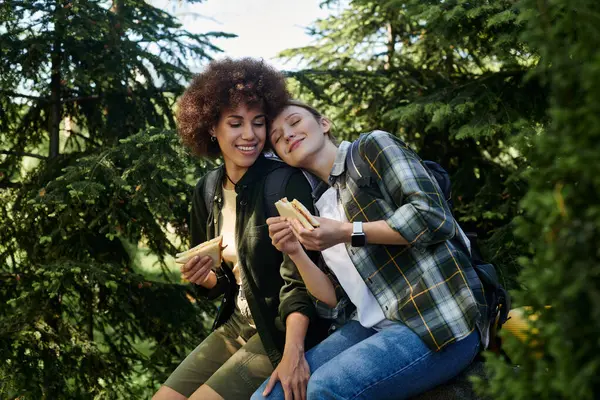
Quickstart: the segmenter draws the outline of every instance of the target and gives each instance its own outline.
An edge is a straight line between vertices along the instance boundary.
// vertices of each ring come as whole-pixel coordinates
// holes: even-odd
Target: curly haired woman
[[[223,265],[214,265],[209,257],[195,257],[181,267],[183,277],[197,285],[201,294],[210,299],[225,295],[215,323],[216,328],[178,367],[155,395],[153,399],[248,399],[254,391],[269,376],[281,381],[290,394],[301,399],[309,377],[308,365],[304,357],[305,347],[315,344],[322,331],[315,322],[316,311],[297,270],[290,258],[276,250],[271,244],[266,219],[272,216],[265,201],[265,185],[275,171],[287,181],[282,194],[290,199],[296,198],[305,204],[312,204],[311,188],[301,171],[261,155],[266,142],[267,120],[278,113],[289,98],[283,75],[261,61],[251,59],[225,60],[211,62],[206,70],[195,78],[180,100],[177,116],[178,130],[183,142],[198,156],[222,157],[223,164],[199,180],[194,191],[190,222],[192,246],[223,235]],[[205,202],[206,190],[214,201],[211,208]]]

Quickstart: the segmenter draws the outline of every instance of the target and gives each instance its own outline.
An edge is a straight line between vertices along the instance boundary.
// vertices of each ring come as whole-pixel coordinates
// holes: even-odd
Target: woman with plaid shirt
[[[307,399],[404,399],[426,391],[453,378],[469,365],[487,341],[485,304],[481,284],[463,249],[470,249],[468,240],[456,222],[435,180],[423,165],[421,158],[390,133],[375,131],[360,137],[357,151],[368,166],[376,188],[357,183],[346,170],[346,159],[351,144],[343,141],[338,147],[330,133],[331,122],[312,107],[293,101],[274,119],[269,132],[270,143],[277,154],[289,165],[307,170],[317,178],[313,193],[320,227],[308,231],[296,220],[273,218],[268,219],[270,237],[274,245],[293,260],[301,274],[321,316],[334,320],[334,331],[327,339],[307,353],[306,358],[312,373],[306,392]],[[272,379],[263,384],[251,399],[284,398],[281,386]],[[305,250],[320,250],[325,265],[317,266],[306,256]]]

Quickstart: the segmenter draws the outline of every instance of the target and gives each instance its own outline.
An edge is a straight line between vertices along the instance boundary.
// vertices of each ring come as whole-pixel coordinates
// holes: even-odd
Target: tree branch
[[[99,99],[102,97],[99,95],[90,95],[88,96],[84,96],[69,98],[61,100],[61,104],[72,102],[82,101],[95,100]]]
[[[48,97],[44,97],[34,96],[6,90],[0,90],[0,94],[7,95],[8,97],[19,98],[24,98],[38,101],[46,103],[51,101]],[[80,96],[63,99],[59,102],[62,104],[73,102],[82,101],[97,100],[106,96],[104,95],[99,95],[94,95]],[[175,93],[179,91],[177,88],[165,88],[161,89],[157,88],[154,88],[154,92],[159,93]],[[128,97],[133,97],[136,93],[133,91],[128,91],[122,94]]]
[[[44,97],[34,96],[24,94],[16,92],[5,90],[0,90],[0,94],[6,95],[10,97],[25,98],[34,100],[47,102],[49,100],[48,99]]]
[[[91,138],[87,137],[80,133],[77,133],[73,132],[70,134],[74,134],[77,137],[84,139],[84,141],[85,141],[92,144],[93,145],[99,147],[102,145],[96,142]]]
[[[0,154],[13,155],[27,157],[31,157],[46,160],[48,157],[42,155],[26,152],[20,152],[9,150],[0,150]]]

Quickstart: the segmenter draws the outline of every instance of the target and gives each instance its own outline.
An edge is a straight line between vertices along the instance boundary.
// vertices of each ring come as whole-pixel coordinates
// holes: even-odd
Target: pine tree
[[[119,140],[148,126],[160,127],[173,126],[172,106],[190,75],[189,60],[209,60],[210,53],[220,50],[209,42],[213,37],[232,36],[223,33],[193,34],[183,30],[174,17],[142,0],[94,0],[90,1],[68,0],[37,1],[33,0],[11,0],[0,4],[0,42],[3,48],[0,63],[0,101],[2,120],[2,154],[6,154],[0,168],[4,173],[0,182],[6,186],[19,177],[21,163],[14,159],[32,153],[43,159],[56,157],[60,153],[113,145]]]
[[[210,303],[196,301],[192,287],[179,281],[179,274],[169,272],[169,255],[188,244],[187,220],[192,186],[208,164],[195,161],[182,149],[173,130],[172,106],[191,74],[190,59],[203,63],[219,50],[209,41],[226,33],[195,35],[184,31],[173,16],[140,0],[59,0],[51,1],[13,0],[0,4],[0,187],[0,337],[0,397],[53,399],[64,398],[147,398],[193,346],[197,345],[206,333],[215,307]],[[140,266],[140,254],[150,253],[156,260],[152,273]]]
[[[516,258],[522,249],[513,239],[511,221],[518,213],[518,202],[527,187],[518,174],[528,162],[519,151],[521,143],[515,143],[515,137],[522,132],[533,133],[545,119],[546,93],[536,78],[523,79],[537,62],[537,54],[519,38],[522,27],[518,19],[519,11],[512,0],[475,1],[457,0],[429,0],[383,1],[353,0],[348,2],[328,1],[324,3],[341,8],[333,16],[318,22],[310,30],[315,40],[314,45],[283,52],[283,56],[303,60],[308,68],[289,74],[295,77],[298,95],[317,105],[332,119],[339,136],[346,139],[355,137],[358,133],[376,129],[383,129],[398,135],[419,151],[421,156],[441,163],[452,175],[455,212],[462,226],[488,240],[485,247],[487,257],[509,276],[514,276],[518,264]]]
[[[530,247],[531,253],[522,259],[523,269],[518,278],[524,288],[514,296],[518,304],[530,306],[533,317],[527,347],[507,334],[504,345],[518,368],[514,370],[502,360],[490,359],[492,379],[486,390],[497,399],[564,399],[590,400],[598,398],[600,391],[600,273],[600,254],[597,247],[600,242],[600,69],[600,26],[598,22],[598,3],[594,0],[523,0],[519,5],[526,28],[522,38],[539,51],[541,61],[535,72],[547,87],[550,94],[548,113],[550,120],[539,135],[528,137],[531,166],[527,172],[529,190],[522,202],[524,214],[517,224],[518,234]]]

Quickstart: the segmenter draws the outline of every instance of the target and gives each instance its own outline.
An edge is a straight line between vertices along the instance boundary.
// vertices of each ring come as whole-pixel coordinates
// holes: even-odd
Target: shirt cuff
[[[418,211],[416,209],[412,204],[404,204],[392,214],[392,216],[386,220],[387,224],[394,230],[398,232],[410,245],[415,247],[418,249],[424,249],[431,240],[431,235],[429,230]]]
[[[315,306],[316,312],[318,316],[325,319],[336,320],[342,315],[343,315],[349,300],[345,297],[338,301],[335,307],[331,308],[324,302],[320,301],[313,297],[315,302]]]

